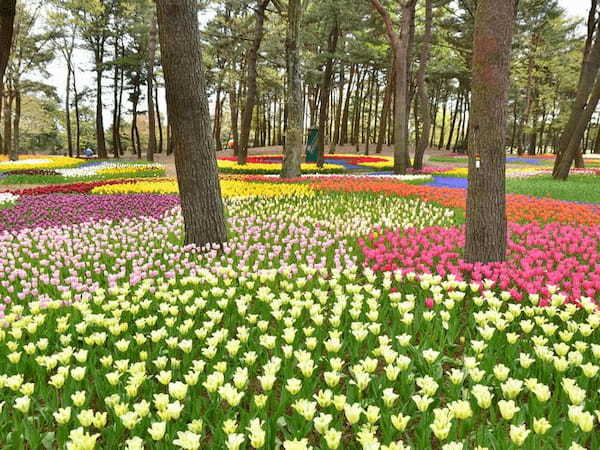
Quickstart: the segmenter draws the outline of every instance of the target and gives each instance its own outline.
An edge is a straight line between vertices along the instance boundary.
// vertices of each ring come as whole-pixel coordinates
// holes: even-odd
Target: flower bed
[[[261,183],[254,183],[241,180],[225,179],[221,179],[221,193],[224,198],[233,197],[242,197],[259,196],[266,197],[286,195],[312,195],[314,191],[309,185],[289,184]],[[124,183],[114,183],[110,185],[101,185],[90,190],[91,194],[116,194],[139,193],[174,194],[179,192],[178,183],[174,180],[161,180],[159,181],[131,181]]]
[[[539,199],[523,195],[507,194],[507,216],[509,221],[523,223],[538,221],[544,223],[552,222],[588,225],[596,225],[600,224],[599,206],[595,205],[580,204],[550,199]],[[377,192],[404,197],[415,197],[453,208],[466,209],[466,191],[462,189],[440,188],[367,178],[356,178],[342,183],[334,179],[315,180],[313,184],[314,188],[343,192]]]
[[[564,294],[568,300],[577,301],[583,296],[600,301],[600,226],[587,227],[556,224],[541,225],[536,223],[522,225],[511,223],[509,229],[508,259],[507,263],[479,264],[468,264],[462,259],[465,237],[464,229],[427,228],[422,230],[386,231],[375,233],[360,241],[367,264],[375,270],[400,270],[404,272],[438,274],[444,277],[450,274],[457,279],[479,282],[490,279],[497,288],[510,292],[512,298],[520,301],[528,294],[540,297],[542,306],[548,305],[554,293]]]
[[[347,154],[336,154],[332,155],[325,155],[325,163],[323,168],[319,168],[313,163],[301,163],[301,172],[305,174],[321,173],[328,174],[345,173],[349,171],[374,169],[375,170],[388,170],[393,168],[393,157],[375,155],[371,156],[366,156]],[[233,157],[222,157],[218,158],[218,166],[221,171],[227,173],[254,174],[277,174],[281,172],[281,168],[283,155],[259,155],[257,156],[248,156],[246,165],[241,165],[237,164],[237,158]]]
[[[454,220],[452,211],[416,200],[376,194],[320,192],[314,196],[226,199],[231,237],[225,248],[202,251],[180,245],[182,221],[177,208],[164,210],[163,216],[126,218],[117,223],[105,219],[41,229],[29,228],[0,234],[1,299],[0,320],[7,323],[0,331],[0,390],[4,407],[0,409],[0,434],[4,447],[94,448],[266,448],[303,449],[494,448],[498,446],[599,448],[597,425],[600,316],[595,305],[583,299],[581,307],[562,304],[562,296],[551,297],[552,306],[541,308],[533,296],[517,304],[485,282],[471,284],[435,275],[417,279],[410,274],[360,269],[362,258],[353,236],[374,227],[447,230]],[[120,196],[79,196],[82,200],[107,202],[99,204],[131,210],[135,198],[152,198],[151,204],[176,196],[132,194]],[[591,244],[587,236],[560,229],[560,243],[574,253],[571,242],[585,242],[582,255]],[[532,229],[520,232],[524,239],[535,238]]]
[[[36,169],[40,170],[45,169],[53,169],[63,167],[71,167],[79,165],[85,162],[85,160],[74,158],[59,156],[46,156],[24,155],[20,155],[18,161],[9,161],[6,155],[0,155],[0,172],[7,172]]]

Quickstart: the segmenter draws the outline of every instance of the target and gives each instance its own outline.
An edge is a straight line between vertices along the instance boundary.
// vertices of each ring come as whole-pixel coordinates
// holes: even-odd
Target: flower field
[[[122,167],[103,166],[85,181],[43,186],[0,195],[0,448],[256,449],[595,449],[600,448],[600,309],[600,206],[512,194],[507,196],[510,227],[509,260],[506,264],[472,265],[462,261],[465,190],[410,184],[430,180],[429,173],[412,178],[341,176],[320,174],[282,183],[262,173],[221,177],[230,239],[222,251],[181,246],[182,222],[175,180],[135,178]],[[83,170],[82,166],[45,169],[50,170]],[[105,180],[103,171],[114,171],[115,179]],[[355,165],[378,162],[354,160],[344,163]]]
[[[72,183],[76,181],[99,180],[104,180],[124,178],[139,178],[164,176],[165,172],[164,167],[157,163],[150,163],[143,161],[125,161],[91,160],[58,156],[36,156],[22,155],[18,161],[8,161],[4,155],[0,155],[0,184],[43,184]]]
[[[303,163],[301,167],[302,173],[331,174],[341,174],[354,171],[384,171],[393,169],[393,158],[388,156],[379,155],[369,156],[364,156],[348,154],[337,154],[333,155],[325,155],[325,165],[321,168],[317,167],[315,163]],[[233,157],[222,157],[218,158],[218,165],[221,172],[225,173],[248,174],[280,174],[283,159],[282,155],[261,155],[248,157],[247,164],[243,165],[237,164],[237,158]]]

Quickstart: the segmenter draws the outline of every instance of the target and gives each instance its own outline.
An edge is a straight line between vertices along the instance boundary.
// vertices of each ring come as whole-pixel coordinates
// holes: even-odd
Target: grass
[[[550,175],[544,176],[524,178],[507,178],[506,185],[507,192],[528,195],[541,198],[550,198],[569,201],[576,201],[594,203],[600,203],[600,176],[578,175],[571,175],[566,182],[553,180]]]

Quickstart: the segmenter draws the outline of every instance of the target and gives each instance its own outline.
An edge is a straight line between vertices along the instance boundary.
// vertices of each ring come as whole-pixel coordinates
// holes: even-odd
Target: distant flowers
[[[92,177],[100,175],[110,175],[133,176],[146,173],[160,175],[164,173],[164,166],[157,163],[138,162],[134,163],[115,161],[100,161],[89,164],[85,164],[81,167],[60,169],[55,170],[64,177],[71,178]]]
[[[3,207],[16,203],[19,198],[19,196],[11,193],[3,192],[1,193],[0,194],[0,207]]]
[[[52,169],[62,167],[72,167],[83,163],[84,161],[80,159],[60,156],[41,156],[21,155],[18,161],[9,161],[6,155],[0,155],[0,172],[9,172],[23,170],[40,169]]]
[[[221,193],[224,198],[235,197],[250,197],[254,196],[269,197],[287,195],[312,195],[314,191],[311,186],[304,184],[288,184],[260,183],[229,179],[222,179],[220,183],[221,185]],[[102,185],[91,189],[91,194],[117,194],[140,193],[169,194],[174,194],[179,192],[179,187],[175,180],[154,180],[152,181],[134,181],[116,184]]]

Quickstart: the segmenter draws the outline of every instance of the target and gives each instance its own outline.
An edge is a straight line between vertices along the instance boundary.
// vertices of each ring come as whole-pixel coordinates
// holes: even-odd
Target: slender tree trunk
[[[331,138],[329,154],[334,154],[336,150],[336,145],[340,143],[341,129],[341,119],[343,104],[344,84],[345,78],[344,71],[344,67],[343,63],[340,63],[340,83],[338,91],[339,95],[336,107],[334,130]]]
[[[453,111],[451,113],[450,129],[446,145],[446,150],[450,150],[452,142],[454,136],[454,132],[456,124],[457,117],[459,112],[459,110],[462,106],[462,93],[460,90],[457,92],[457,96]]]
[[[70,105],[71,103],[70,97],[71,89],[71,73],[72,71],[70,61],[67,65],[67,73],[66,86],[65,93],[66,91],[65,102],[65,114],[66,124],[67,140],[68,156],[71,157],[73,156],[73,138],[72,134],[71,113]]]
[[[392,61],[392,67],[388,68],[388,73],[386,79],[386,85],[384,97],[383,102],[383,106],[381,114],[380,126],[377,143],[376,149],[376,153],[380,154],[382,151],[386,136],[386,132],[388,124],[388,117],[391,105],[393,86],[392,86],[394,77],[393,72],[393,67],[394,65]]]
[[[20,130],[21,108],[21,93],[19,84],[15,82],[14,89],[14,96],[15,108],[13,122],[13,142],[11,147],[10,158],[11,161],[18,161],[20,138]]]
[[[156,119],[158,127],[159,138],[158,147],[158,153],[161,154],[163,153],[164,142],[163,141],[163,133],[162,120],[158,97],[158,87],[156,82],[154,85],[154,93],[155,105]]]
[[[154,69],[156,57],[157,41],[157,21],[155,13],[152,19],[149,33],[148,50],[147,77],[147,91],[148,113],[148,120],[149,136],[146,157],[147,161],[154,161],[154,155],[157,151],[156,130],[156,126],[154,90]]]
[[[354,63],[350,68],[350,75],[346,92],[343,111],[341,121],[341,128],[340,145],[345,145],[348,141],[348,130],[349,110],[350,106],[351,90],[355,74],[357,70],[357,67]]]
[[[97,153],[100,158],[107,158],[103,117],[102,88],[102,81],[103,71],[102,67],[103,63],[103,50],[97,49],[95,62],[96,66],[96,137]]]
[[[434,145],[436,134],[437,119],[438,107],[439,89],[440,91],[439,86],[437,86],[435,92],[432,103],[431,107],[432,111],[432,129],[430,138],[429,147],[433,147]]]
[[[231,128],[232,138],[234,142],[234,154],[237,155],[238,151],[238,138],[239,140],[238,121],[239,116],[238,107],[238,101],[237,88],[235,83],[229,92],[230,113],[231,119]]]
[[[75,115],[76,123],[76,156],[80,158],[81,150],[81,121],[79,105],[79,94],[77,88],[75,67],[72,70],[72,78],[74,98]]]
[[[476,7],[473,51],[472,112],[472,124],[469,145],[469,182],[467,198],[465,259],[470,263],[488,263],[506,260],[507,230],[505,186],[505,148],[506,112],[509,82],[511,45],[516,14],[517,0],[479,0]]]
[[[367,70],[362,71],[360,67],[357,68],[357,83],[354,97],[353,108],[353,112],[351,134],[351,143],[356,147],[356,151],[358,152],[359,146],[359,126],[360,122],[361,102],[364,80],[366,76]]]
[[[600,154],[600,120],[597,124],[596,129],[596,134],[594,142],[593,151],[594,154]]]
[[[246,164],[250,131],[254,107],[256,102],[257,94],[257,61],[258,53],[264,34],[264,28],[265,12],[270,0],[259,0],[255,12],[256,22],[253,43],[247,54],[247,85],[246,100],[242,110],[241,131],[241,139],[238,154],[238,163],[242,165]]]
[[[429,59],[432,34],[432,0],[426,0],[426,13],[425,30],[420,52],[420,63],[417,78],[417,89],[419,104],[419,115],[422,126],[422,132],[415,151],[415,155],[413,163],[413,168],[420,171],[423,167],[423,157],[429,142],[429,136],[431,125],[431,113],[429,106],[428,83],[426,79],[427,68]],[[415,130],[419,130],[416,125]]]
[[[185,243],[203,247],[209,244],[223,244],[227,238],[226,228],[215,152],[210,147],[210,117],[202,63],[196,0],[157,0],[157,9],[162,62],[165,78],[168,112],[173,131],[173,144],[175,152],[175,161],[185,228]]]
[[[4,153],[8,155],[12,155],[12,145],[13,141],[12,136],[12,119],[13,111],[12,113],[13,95],[12,90],[6,90],[9,91],[5,93],[4,104]]]
[[[301,160],[303,139],[303,94],[300,67],[300,27],[302,16],[302,0],[288,0],[288,19],[286,39],[286,72],[287,76],[286,89],[286,101],[287,121],[286,136],[281,176],[283,178],[293,178],[301,176]]]
[[[213,133],[213,138],[215,151],[219,150],[221,146],[221,136],[220,138],[221,130],[221,101],[221,94],[222,90],[220,84],[216,91],[216,96],[214,110]]]
[[[438,148],[443,150],[444,146],[445,134],[446,116],[448,99],[449,95],[448,91],[446,91],[444,97],[443,102],[442,121],[440,129],[440,138],[438,144]]]
[[[117,62],[119,58],[119,42],[118,38],[115,38],[114,46],[115,60],[113,74],[113,101],[112,134],[112,146],[113,156],[116,160],[120,156],[119,147],[118,108],[119,108],[119,65]]]
[[[119,149],[119,153],[121,156],[124,155],[124,151],[121,134],[122,113],[123,97],[124,92],[125,88],[125,70],[120,69],[120,73],[119,88],[119,93],[117,113],[117,125],[116,129],[117,133],[117,144]],[[126,54],[125,53],[125,47],[122,41],[120,50],[122,55]]]
[[[317,164],[318,167],[323,167],[325,161],[324,157],[325,153],[325,146],[326,124],[328,115],[332,76],[335,60],[335,53],[337,49],[337,45],[340,32],[338,22],[336,17],[333,25],[330,31],[328,39],[327,51],[328,55],[324,70],[320,88],[319,129],[317,144],[318,157]]]
[[[365,133],[365,140],[364,138],[365,146],[365,155],[369,155],[369,148],[371,136],[371,126],[373,107],[373,92],[375,84],[375,69],[374,67],[369,81],[368,95],[369,101],[367,116],[366,126],[364,127]]]

